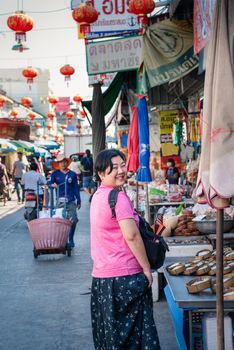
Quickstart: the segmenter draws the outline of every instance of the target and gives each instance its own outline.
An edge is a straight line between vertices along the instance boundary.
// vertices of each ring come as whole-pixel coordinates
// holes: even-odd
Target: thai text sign
[[[87,70],[89,75],[112,72],[124,71],[129,70],[138,69],[140,65],[141,52],[142,44],[142,37],[138,36],[134,36],[132,37],[102,41],[93,43],[89,43],[86,47],[87,65]]]
[[[91,25],[91,33],[102,33],[100,34],[127,31],[134,31],[139,30],[139,25],[137,21],[137,17],[135,15],[131,14],[127,11],[128,7],[129,0],[92,0],[91,2],[95,8],[100,14],[98,19],[95,23]],[[71,0],[71,8],[73,9],[86,0]]]
[[[164,139],[164,142],[171,142],[172,140],[173,124],[175,123],[179,116],[179,111],[177,110],[163,110],[159,112],[160,116],[160,127],[161,143]],[[171,139],[167,139],[170,135]]]
[[[181,78],[189,73],[198,66],[198,57],[194,55],[193,48],[193,27],[188,21],[165,20],[154,24],[147,28],[146,33],[143,38],[142,58],[143,76],[142,82],[144,90],[170,82],[174,81]]]
[[[164,158],[164,156],[178,155],[179,151],[179,147],[174,145],[173,142],[173,124],[175,123],[179,116],[179,111],[177,110],[163,110],[159,112],[160,118],[160,134],[161,150],[161,154]]]

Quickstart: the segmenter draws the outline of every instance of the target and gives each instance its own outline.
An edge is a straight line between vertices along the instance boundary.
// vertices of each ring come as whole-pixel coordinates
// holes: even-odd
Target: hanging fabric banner
[[[141,70],[143,72],[142,83],[143,91],[147,91],[150,86],[150,88],[174,81],[186,75],[198,66],[198,57],[193,54],[193,25],[186,21],[166,20],[154,24],[147,28],[146,32],[143,38]]]

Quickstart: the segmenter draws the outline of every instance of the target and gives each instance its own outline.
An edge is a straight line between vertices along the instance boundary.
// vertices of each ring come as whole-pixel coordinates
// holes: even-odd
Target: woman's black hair
[[[97,157],[96,158],[94,167],[95,171],[95,177],[96,181],[100,182],[101,180],[98,174],[100,172],[104,172],[109,166],[110,168],[109,174],[110,173],[111,173],[113,169],[113,165],[111,160],[113,157],[120,156],[124,162],[126,162],[126,158],[124,154],[125,153],[123,153],[117,149],[107,149],[98,153]]]
[[[32,170],[36,171],[38,168],[37,164],[34,162],[33,161],[30,165],[30,170]]]
[[[175,166],[175,162],[173,158],[168,158],[167,162],[173,163],[172,164],[172,166]]]

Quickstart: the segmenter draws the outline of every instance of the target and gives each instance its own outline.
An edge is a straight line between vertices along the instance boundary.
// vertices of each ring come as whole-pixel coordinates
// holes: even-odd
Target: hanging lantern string
[[[70,7],[64,7],[66,8],[62,8],[54,10],[40,11],[27,11],[27,13],[36,14],[42,14],[51,13],[60,12],[68,10],[70,10]],[[11,14],[13,12],[10,12],[6,13],[0,13],[0,16],[3,16]],[[17,0],[17,8],[19,11],[19,0]]]

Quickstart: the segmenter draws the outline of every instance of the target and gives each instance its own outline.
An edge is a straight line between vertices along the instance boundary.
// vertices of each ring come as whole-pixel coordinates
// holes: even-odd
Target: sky
[[[70,8],[70,0],[0,0],[0,68],[24,68],[29,65],[40,68],[46,68],[50,70],[51,78],[51,87],[58,96],[64,96],[78,94],[84,98],[92,95],[92,89],[88,87],[88,78],[86,68],[85,46],[83,40],[78,39],[77,32],[77,24],[72,17],[72,12]],[[15,33],[7,27],[7,18],[18,10],[22,10],[30,16],[35,21],[34,28],[29,32],[27,32],[27,39],[26,44],[30,49],[21,53],[11,49],[15,42]],[[59,69],[66,64],[71,64],[75,69],[75,73],[71,78],[69,89],[64,81],[64,77],[59,73]]]

